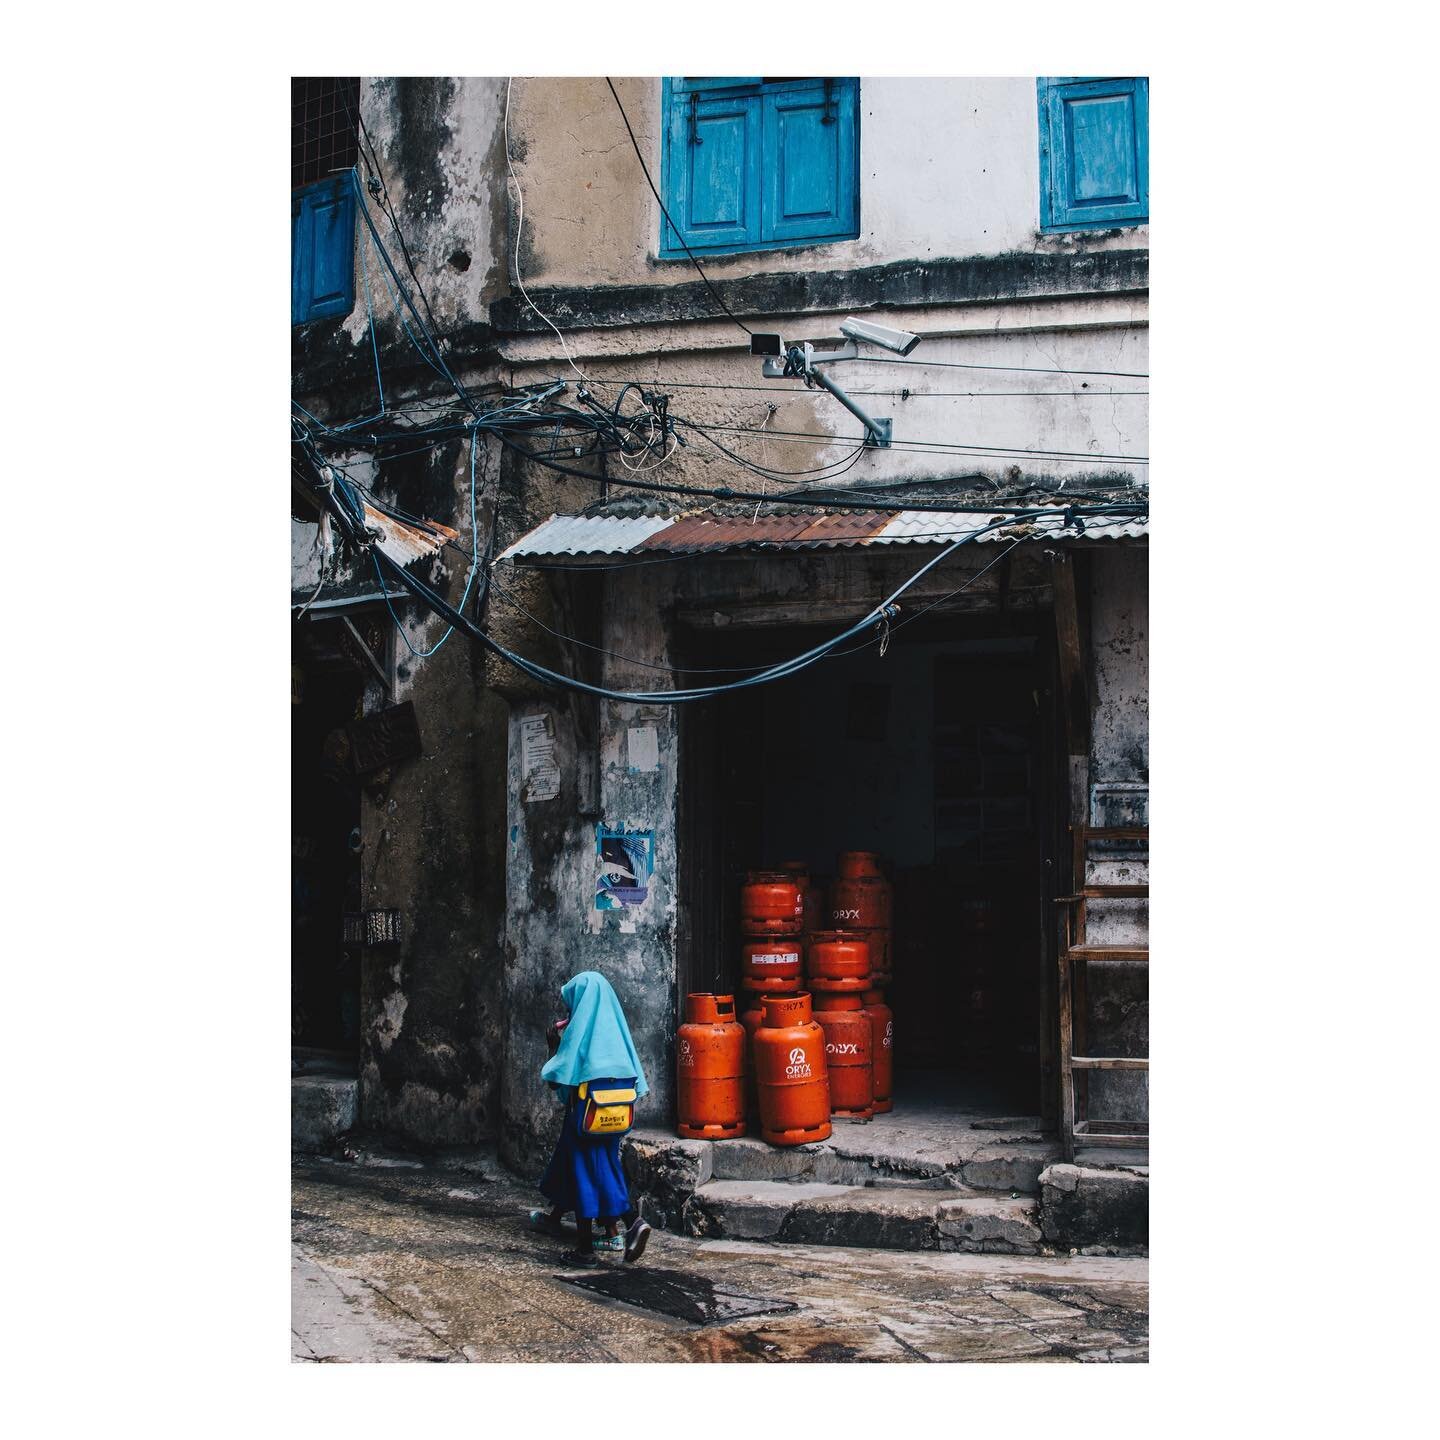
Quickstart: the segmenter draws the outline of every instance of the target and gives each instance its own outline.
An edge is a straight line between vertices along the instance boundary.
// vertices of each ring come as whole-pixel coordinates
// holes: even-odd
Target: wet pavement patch
[[[798,1308],[795,1302],[745,1294],[720,1288],[703,1277],[676,1271],[645,1269],[641,1270],[613,1270],[593,1275],[557,1277],[577,1288],[630,1305],[664,1314],[697,1325],[721,1324],[746,1317],[793,1312]]]

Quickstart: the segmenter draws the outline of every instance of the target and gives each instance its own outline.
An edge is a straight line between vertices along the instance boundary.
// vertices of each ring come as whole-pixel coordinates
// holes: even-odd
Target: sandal
[[[637,1217],[633,1224],[627,1229],[623,1244],[624,1258],[627,1263],[634,1263],[642,1257],[651,1233],[651,1226],[642,1219]]]
[[[559,1237],[563,1235],[565,1229],[563,1221],[553,1219],[549,1211],[538,1209],[531,1209],[528,1213],[528,1222],[531,1228],[546,1234]]]
[[[598,1268],[600,1263],[593,1251],[582,1252],[567,1250],[562,1252],[558,1258],[558,1263],[572,1268]]]

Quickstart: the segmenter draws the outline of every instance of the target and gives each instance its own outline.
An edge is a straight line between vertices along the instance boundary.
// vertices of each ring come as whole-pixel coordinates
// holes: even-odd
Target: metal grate
[[[358,157],[357,127],[360,81],[358,77],[292,77],[292,190],[329,177],[354,165]]]

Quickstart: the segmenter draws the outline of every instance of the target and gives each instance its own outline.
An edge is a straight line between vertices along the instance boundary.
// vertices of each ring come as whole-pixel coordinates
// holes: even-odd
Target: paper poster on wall
[[[543,713],[522,717],[520,722],[521,740],[521,799],[527,802],[556,799],[560,788],[560,772],[555,743],[553,719],[549,713]]]
[[[629,831],[623,826],[610,826],[603,823],[596,824],[596,870],[595,909],[607,910],[638,906],[644,903],[648,894],[648,882],[653,870],[654,834],[652,830]]]
[[[629,770],[633,773],[653,773],[658,769],[659,759],[657,729],[653,726],[629,727],[627,740],[628,748]]]

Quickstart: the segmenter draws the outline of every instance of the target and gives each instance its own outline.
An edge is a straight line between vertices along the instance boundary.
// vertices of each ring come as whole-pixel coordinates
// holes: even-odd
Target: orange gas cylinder
[[[874,852],[841,852],[837,859],[837,873],[841,878],[850,879],[883,877],[879,855]]]
[[[677,1133],[684,1138],[713,1140],[745,1135],[743,1087],[745,1032],[737,1020],[733,996],[691,992],[686,998],[686,1023],[679,1026],[677,1038]]]
[[[892,921],[892,888],[889,881],[880,875],[846,876],[842,873],[834,882],[829,909],[829,923],[835,927],[857,929],[889,929]]]
[[[885,1001],[881,990],[869,990],[861,997],[871,1022],[874,1111],[878,1114],[893,1111],[893,1013]]]
[[[801,936],[774,936],[747,939],[742,946],[742,971],[741,984],[748,990],[758,993],[794,993],[801,988],[802,959]]]
[[[750,871],[741,889],[740,903],[742,932],[747,936],[792,935],[801,933],[803,924],[803,895],[793,877],[779,871]]]
[[[877,987],[887,986],[892,978],[893,935],[890,929],[883,930],[867,930],[861,932],[869,943],[871,956],[872,984]]]
[[[860,995],[828,993],[815,996],[814,1017],[824,1031],[826,1056],[830,1080],[831,1114],[869,1120],[874,1112],[871,1018]]]
[[[871,964],[868,932],[837,930],[823,930],[812,935],[807,946],[807,981],[812,990],[818,992],[860,992],[870,987]]]
[[[739,1017],[745,1033],[745,1112],[748,1120],[758,1120],[758,1102],[755,1079],[755,1055],[754,1038],[763,1020],[761,997],[758,993],[751,992],[746,997],[745,1008]]]
[[[803,933],[809,934],[823,925],[824,895],[823,889],[809,874],[805,861],[791,861],[781,862],[780,870],[793,878],[802,891],[803,913]]]
[[[762,998],[764,1017],[753,1042],[762,1138],[773,1144],[788,1146],[824,1140],[830,1136],[830,1095],[824,1031],[812,1018],[810,994],[805,992],[792,996],[768,995]]]

